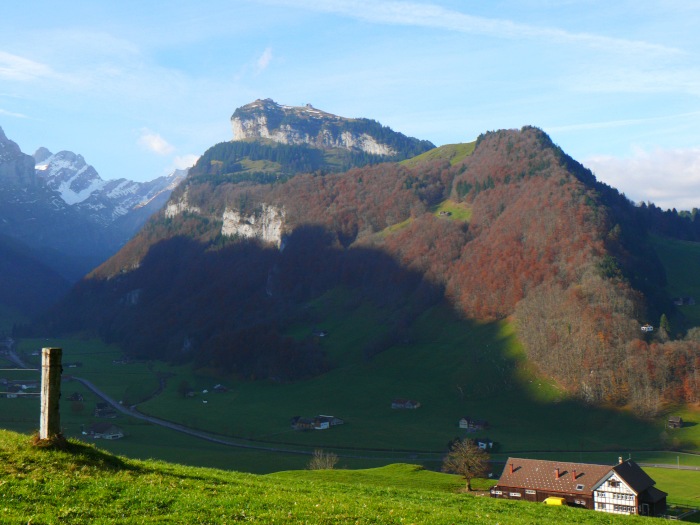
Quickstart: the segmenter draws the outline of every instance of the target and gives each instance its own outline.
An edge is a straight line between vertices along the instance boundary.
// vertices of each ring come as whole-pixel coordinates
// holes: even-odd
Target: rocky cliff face
[[[18,145],[7,138],[1,127],[0,130],[0,184],[5,185],[32,186],[36,186],[36,178],[34,172],[34,159],[30,156],[22,153]]]
[[[319,110],[308,104],[302,107],[280,105],[270,99],[260,99],[235,110],[231,120],[234,141],[257,139],[268,139],[285,144],[296,145],[304,144],[323,149],[338,148],[387,157],[408,157],[435,147],[429,142],[407,137],[389,129],[372,120],[344,118]]]
[[[243,238],[258,238],[265,242],[274,244],[279,248],[282,244],[282,234],[284,225],[285,213],[284,209],[262,203],[260,209],[249,215],[245,215],[234,209],[226,209],[223,214],[223,221],[221,233],[225,236],[239,236]]]

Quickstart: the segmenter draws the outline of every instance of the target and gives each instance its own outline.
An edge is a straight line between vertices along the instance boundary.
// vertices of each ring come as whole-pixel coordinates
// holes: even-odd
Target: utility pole
[[[44,440],[53,438],[60,433],[60,413],[59,409],[60,387],[62,368],[61,362],[62,354],[62,348],[42,348],[42,355],[41,401],[41,410],[39,439]]]

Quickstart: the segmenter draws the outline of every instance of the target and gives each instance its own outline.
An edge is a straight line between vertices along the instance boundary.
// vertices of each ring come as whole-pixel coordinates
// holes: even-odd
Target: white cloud
[[[184,169],[191,168],[196,163],[199,158],[199,155],[189,154],[180,156],[176,156],[173,162],[173,169]]]
[[[262,54],[258,59],[256,63],[256,69],[257,73],[260,73],[266,69],[269,65],[273,58],[272,51],[271,47],[267,47]]]
[[[675,208],[679,210],[689,210],[696,207],[700,209],[700,147],[681,149],[656,149],[649,151],[637,148],[630,157],[624,158],[609,156],[592,156],[583,163],[593,171],[598,179],[618,189],[635,202],[651,202],[664,209]]]
[[[53,70],[47,65],[37,62],[12,54],[0,50],[0,78],[17,81],[29,81],[40,78],[52,77],[54,74]]]
[[[31,118],[26,115],[20,113],[12,112],[0,108],[0,115],[17,118],[18,118],[26,119]]]
[[[404,1],[357,0],[328,0],[321,2],[314,0],[268,0],[269,3],[307,9],[319,12],[331,13],[367,21],[372,23],[436,28],[445,30],[514,39],[529,38],[539,38],[559,42],[568,42],[587,45],[612,52],[617,52],[658,55],[681,54],[679,49],[638,40],[632,40],[581,32],[577,33],[551,27],[524,24],[505,19],[489,18],[471,15],[432,4]]]
[[[144,148],[159,155],[167,155],[172,154],[176,149],[162,137],[158,134],[147,130],[143,130],[138,142],[139,145]]]

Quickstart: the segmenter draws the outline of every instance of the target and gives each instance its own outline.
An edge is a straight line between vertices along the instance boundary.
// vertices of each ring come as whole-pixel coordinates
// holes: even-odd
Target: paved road
[[[72,379],[79,382],[89,389],[95,394],[120,412],[128,416],[143,420],[170,429],[212,442],[228,446],[272,452],[278,452],[292,454],[309,455],[313,452],[286,449],[267,446],[245,444],[219,437],[165,420],[144,414],[137,410],[134,406],[130,407],[126,407],[116,401],[102,391],[92,383],[86,379],[73,376]]]

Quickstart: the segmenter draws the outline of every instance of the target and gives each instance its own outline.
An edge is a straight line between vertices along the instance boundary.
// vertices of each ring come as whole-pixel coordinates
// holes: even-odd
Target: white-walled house
[[[666,493],[654,487],[655,483],[636,463],[630,460],[624,461],[620,458],[619,463],[613,466],[516,458],[509,458],[498,482],[490,491],[491,497],[507,499],[517,499],[536,502],[557,501],[561,504],[586,508],[608,513],[656,516],[664,514],[666,510]]]

